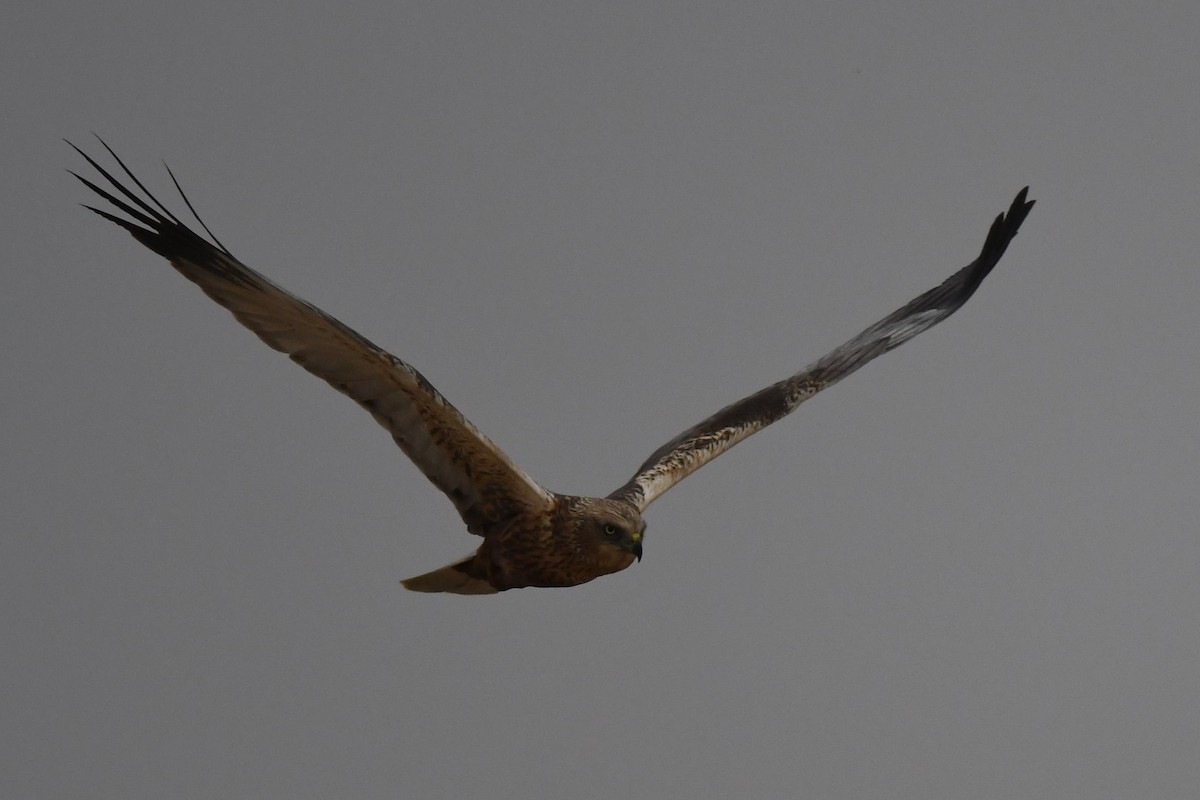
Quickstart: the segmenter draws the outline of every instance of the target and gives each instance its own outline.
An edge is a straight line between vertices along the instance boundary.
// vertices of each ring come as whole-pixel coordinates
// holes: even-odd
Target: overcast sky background
[[[1196,390],[1200,156],[1200,5],[1193,3],[392,3],[190,4],[122,2],[14,4],[0,29],[4,122],[0,319],[5,351],[0,558],[0,796],[11,797],[493,797],[1181,798],[1200,786],[1200,553]],[[172,209],[183,209],[161,165],[167,159],[212,230],[242,259],[412,363],[533,476],[560,492],[607,494],[664,440],[725,404],[797,369],[974,259],[992,220],[1027,182],[1038,204],[998,268],[963,311],[703,469],[651,506],[644,562],[583,587],[466,597],[409,594],[397,583],[475,548],[454,510],[361,410],[263,345],[130,236],[77,206],[95,200],[63,170],[87,168],[60,138],[97,152],[94,129]]]

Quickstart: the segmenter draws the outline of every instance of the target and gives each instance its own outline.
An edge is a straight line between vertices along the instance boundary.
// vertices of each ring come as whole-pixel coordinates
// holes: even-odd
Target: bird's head
[[[598,498],[580,498],[578,535],[580,543],[593,552],[598,563],[608,572],[616,572],[629,566],[636,560],[641,560],[644,534],[646,525],[639,512],[630,503]]]

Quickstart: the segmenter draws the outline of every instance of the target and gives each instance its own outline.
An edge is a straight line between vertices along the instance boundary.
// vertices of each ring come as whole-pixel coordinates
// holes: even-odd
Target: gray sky
[[[2,450],[0,797],[518,797],[1180,798],[1200,785],[1200,539],[1197,535],[1196,338],[1200,6],[1194,3],[1090,4],[407,3],[236,5],[116,2],[17,4],[0,27],[5,127],[2,259],[5,445]],[[958,316],[866,369],[691,477],[651,507],[645,561],[624,572],[572,590],[523,590],[485,598],[413,595],[397,584],[475,547],[452,508],[362,411],[267,348],[128,235],[77,207],[88,195],[63,170],[82,167],[61,136],[96,151],[95,129],[166,202],[179,207],[160,162],[167,159],[210,226],[242,259],[410,361],[533,476],[559,491],[607,494],[656,446],[722,405],[793,371],[944,278],[976,255],[990,221],[1027,182],[1038,204],[1000,266]]]

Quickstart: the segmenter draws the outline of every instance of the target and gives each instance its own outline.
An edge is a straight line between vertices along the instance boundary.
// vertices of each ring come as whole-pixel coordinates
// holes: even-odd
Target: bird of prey
[[[646,525],[642,515],[648,505],[684,478],[746,438],[792,412],[801,403],[885,353],[944,320],[964,304],[998,262],[1034,204],[1021,189],[1007,211],[993,221],[978,259],[797,373],[741,399],[681,433],[651,454],[626,483],[604,497],[566,495],[548,490],[523,471],[471,423],[412,366],[240,262],[207,228],[168,169],[180,197],[209,238],[197,234],[159,202],[101,139],[101,143],[141,196],[72,144],[116,194],[73,172],[85,185],[115,208],[108,210],[84,206],[128,231],[142,244],[159,255],[266,343],[365,408],[425,475],[452,502],[470,531],[484,541],[471,556],[401,583],[411,591],[486,594],[521,587],[568,587],[622,570],[641,558]]]

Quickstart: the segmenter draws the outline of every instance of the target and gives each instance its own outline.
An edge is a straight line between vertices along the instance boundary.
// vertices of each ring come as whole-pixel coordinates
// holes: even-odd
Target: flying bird
[[[623,570],[642,557],[646,508],[671,487],[741,441],[792,412],[798,405],[890,350],[946,319],[969,299],[1002,256],[1035,202],[1026,200],[1027,186],[991,225],[978,259],[797,373],[737,401],[681,433],[651,454],[627,482],[605,497],[566,495],[548,490],[522,470],[469,421],[412,366],[369,341],[349,327],[240,262],[206,227],[168,167],[168,172],[183,201],[208,238],[189,228],[148,191],[107,144],[101,143],[141,196],[73,144],[69,143],[109,185],[108,190],[73,172],[86,186],[114,207],[110,210],[84,206],[128,231],[141,243],[159,255],[266,343],[359,404],[390,434],[402,450],[457,509],[469,532],[482,537],[482,544],[468,557],[401,583],[411,591],[486,594],[522,587],[568,587]]]

